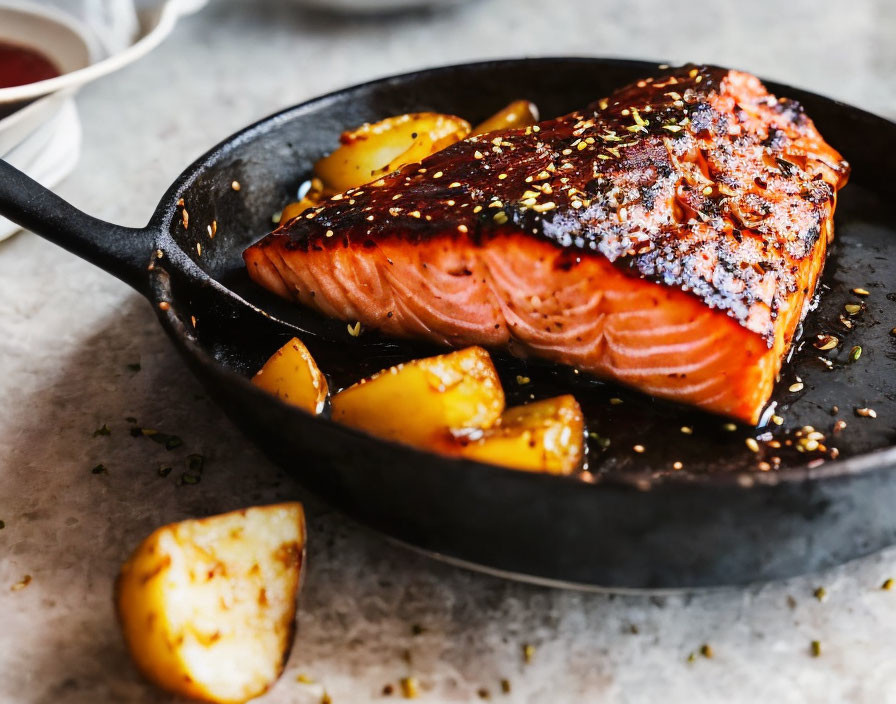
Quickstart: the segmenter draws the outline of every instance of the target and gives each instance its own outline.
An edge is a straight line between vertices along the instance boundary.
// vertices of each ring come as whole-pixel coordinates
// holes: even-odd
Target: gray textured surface
[[[126,287],[28,233],[0,245],[0,517],[7,525],[0,533],[0,701],[23,702],[169,701],[139,680],[122,649],[111,608],[111,587],[117,566],[142,537],[163,522],[288,497],[305,499],[311,516],[311,547],[296,644],[285,676],[262,701],[272,704],[319,702],[323,684],[337,704],[381,701],[382,687],[409,673],[420,678],[423,702],[471,702],[483,686],[494,700],[524,702],[896,702],[896,593],[878,588],[886,576],[896,576],[896,550],[824,574],[756,588],[671,597],[590,595],[518,585],[452,568],[396,548],[325,510],[252,449],[207,400],[170,349],[148,306]],[[285,2],[215,2],[203,13],[182,23],[170,40],[149,58],[85,90],[78,100],[85,125],[85,156],[59,192],[90,213],[125,224],[142,225],[165,186],[194,157],[241,125],[314,94],[387,73],[482,57],[559,54],[619,55],[676,61],[705,60],[739,67],[851,101],[879,113],[896,116],[896,10],[891,0],[719,2],[670,3],[659,0],[536,3],[519,0],[480,1],[454,11],[398,19],[342,21],[303,14]],[[182,434],[186,447],[171,452],[128,435],[125,415],[145,425]],[[174,480],[187,452],[206,454],[206,473],[199,486],[176,487]],[[685,658],[708,641],[716,656],[687,663]],[[519,653],[524,641],[537,646],[533,663],[524,666]],[[155,473],[160,462],[172,462],[176,470],[165,480]],[[26,573],[34,579],[22,591],[9,590]],[[822,642],[821,658],[808,654],[813,638]],[[818,584],[829,592],[823,603],[811,597]],[[104,422],[113,430],[109,437],[91,437]],[[297,673],[308,673],[319,685],[296,683]],[[512,694],[499,693],[503,676],[511,680]],[[107,465],[109,474],[90,474],[97,462]],[[409,630],[415,622],[427,629],[415,638]]]

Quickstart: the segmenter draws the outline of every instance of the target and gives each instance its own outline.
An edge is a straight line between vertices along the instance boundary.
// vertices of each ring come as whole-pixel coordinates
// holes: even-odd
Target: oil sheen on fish
[[[685,66],[632,84],[579,111],[529,127],[472,137],[366,185],[335,196],[280,227],[243,253],[250,277],[268,290],[332,316],[394,335],[428,339],[453,346],[479,344],[547,358],[667,398],[752,423],[757,422],[816,287],[832,236],[837,190],[845,185],[850,169],[796,102],[771,96],[755,76],[722,68]]]

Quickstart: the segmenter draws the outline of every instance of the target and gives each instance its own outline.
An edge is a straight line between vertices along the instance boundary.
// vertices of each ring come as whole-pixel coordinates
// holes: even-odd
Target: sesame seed
[[[782,416],[776,415],[772,415],[771,417],[771,421],[775,424],[779,426],[783,424],[784,420]]]
[[[328,229],[325,234],[326,237],[328,238],[333,237],[334,233],[334,231],[330,229]]]
[[[421,215],[421,214],[419,210],[415,210],[408,213],[409,216],[420,219]]]
[[[483,154],[479,151],[478,150],[474,152],[474,158],[477,159],[482,159],[484,158]]]
[[[866,408],[859,408],[855,409],[855,414],[861,417],[877,418],[877,414],[874,409],[865,407]]]
[[[240,191],[241,187],[241,185],[237,180],[233,180],[231,184],[231,186],[232,190],[236,191]]]
[[[843,307],[849,315],[855,315],[859,313],[862,309],[862,304],[847,304]]]
[[[449,188],[453,188],[460,187],[461,185],[461,183],[456,181],[449,184]]]
[[[473,210],[474,213],[478,213],[482,211],[482,209],[483,209],[481,205],[476,205]]]
[[[501,225],[508,223],[508,218],[507,214],[503,211],[499,211],[494,214],[493,218],[495,222]]]
[[[633,446],[633,451],[637,453],[644,453],[646,448],[642,445],[641,444],[637,444]]]
[[[733,423],[727,423],[722,426],[723,430],[730,432],[733,432],[737,430],[737,426]]]
[[[465,225],[461,224],[462,225],[458,225],[457,229],[462,233],[467,233],[469,228]]]
[[[759,451],[759,445],[755,438],[746,438],[745,443],[750,450],[755,453]]]
[[[441,171],[437,171],[437,172],[433,174],[433,178],[436,179],[440,178],[443,176],[443,172]]]
[[[679,461],[677,461],[673,463],[673,469],[676,470],[681,470],[683,467],[683,463]]]
[[[348,323],[347,330],[349,334],[353,337],[359,337],[361,330],[361,325],[360,320],[353,325]]]
[[[623,403],[623,402],[622,398],[614,397],[609,399],[609,403],[612,405],[619,405]]]
[[[500,180],[503,180],[507,178],[507,174],[505,173],[500,173],[497,178]]]
[[[817,342],[813,343],[816,348],[820,350],[829,350],[835,348],[839,343],[838,338],[832,335],[818,335]]]
[[[682,426],[680,429],[681,433],[688,435],[692,435],[693,433],[693,428],[689,426]]]
[[[788,390],[791,392],[797,392],[801,391],[804,387],[804,384],[801,382],[797,382],[791,385],[790,385]]]
[[[853,294],[858,296],[865,297],[870,295],[869,291],[863,288],[853,288],[852,291]]]

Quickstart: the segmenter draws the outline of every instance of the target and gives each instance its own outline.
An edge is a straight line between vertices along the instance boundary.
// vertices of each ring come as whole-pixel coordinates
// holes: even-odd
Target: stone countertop
[[[896,549],[821,574],[768,585],[676,596],[618,595],[562,591],[514,583],[453,568],[393,546],[326,509],[260,455],[213,406],[175,355],[146,303],[121,283],[30,234],[21,234],[0,245],[0,520],[0,701],[25,703],[171,702],[139,679],[123,649],[111,605],[112,582],[119,564],[145,535],[165,522],[286,498],[300,497],[309,511],[311,544],[295,646],[282,680],[261,700],[267,704],[316,704],[325,687],[336,704],[383,701],[383,686],[409,674],[419,678],[422,702],[474,702],[487,690],[493,700],[513,702],[896,702],[896,593],[879,588],[885,578],[896,575]],[[143,225],[164,189],[188,162],[234,130],[282,107],[334,88],[405,70],[482,58],[528,55],[611,55],[680,62],[692,60],[735,66],[852,102],[884,115],[896,116],[896,5],[889,0],[766,0],[742,3],[646,0],[538,3],[521,0],[476,0],[454,10],[380,19],[350,19],[307,14],[289,2],[213,1],[203,12],[182,22],[168,41],[148,58],[83,90],[78,100],[86,134],[80,166],[57,191],[90,214],[127,225]],[[127,415],[150,427],[179,432],[186,444],[175,452],[129,437]],[[201,485],[176,487],[175,478],[188,452],[200,452],[208,458]],[[523,642],[537,649],[528,666],[520,658]],[[715,655],[686,660],[708,642]],[[165,480],[156,468],[168,461],[176,470]],[[25,589],[9,588],[28,574],[33,578]],[[821,641],[821,657],[809,654],[812,640]],[[511,694],[501,694],[501,678],[510,680]],[[819,585],[828,592],[821,602],[812,595]],[[105,422],[112,435],[92,437]],[[107,466],[107,474],[90,473],[98,462]],[[298,673],[309,675],[316,684],[298,683]]]

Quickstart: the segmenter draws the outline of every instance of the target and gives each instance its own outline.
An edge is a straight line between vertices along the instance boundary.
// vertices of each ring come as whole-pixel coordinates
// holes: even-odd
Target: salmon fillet
[[[534,126],[469,138],[374,182],[333,197],[282,226],[243,253],[250,278],[271,291],[331,316],[396,335],[423,338],[453,346],[479,344],[546,358],[670,399],[756,424],[814,292],[832,236],[836,194],[848,178],[849,166],[823,139],[797,102],[772,96],[755,76],[719,68],[686,66],[632,84],[584,109]]]

